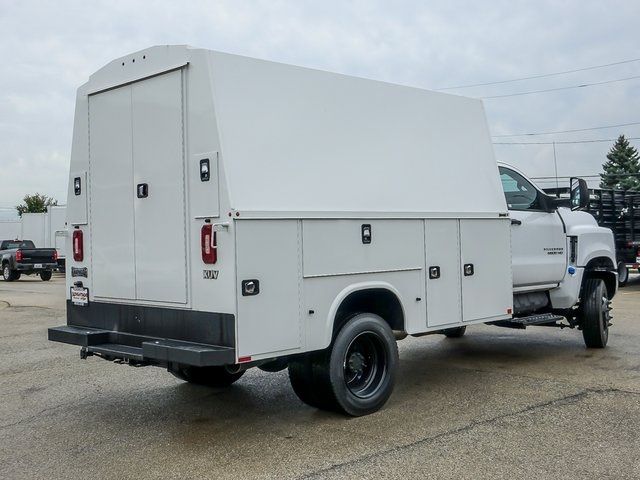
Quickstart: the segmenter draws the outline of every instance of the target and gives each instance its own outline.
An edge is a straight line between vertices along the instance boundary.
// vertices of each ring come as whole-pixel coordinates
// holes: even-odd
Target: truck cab
[[[505,164],[499,164],[499,173],[511,221],[511,240],[514,301],[514,312],[516,316],[543,311],[567,315],[575,305],[579,304],[580,297],[584,292],[585,281],[589,279],[601,279],[604,283],[608,303],[617,292],[617,280],[614,239],[611,230],[598,226],[593,216],[580,210],[588,204],[588,191],[583,180],[573,179],[572,199],[552,197],[546,194],[516,168]]]

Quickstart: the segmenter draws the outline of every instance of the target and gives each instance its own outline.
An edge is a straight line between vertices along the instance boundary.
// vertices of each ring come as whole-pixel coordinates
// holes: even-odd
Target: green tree
[[[21,205],[16,206],[19,216],[22,217],[23,213],[46,213],[49,206],[54,206],[58,204],[57,200],[51,197],[37,193],[30,195],[25,195],[25,196]]]
[[[636,149],[629,142],[624,135],[620,135],[607,155],[607,161],[603,165],[603,173],[600,174],[601,180],[600,187],[627,190],[640,190],[640,158]]]

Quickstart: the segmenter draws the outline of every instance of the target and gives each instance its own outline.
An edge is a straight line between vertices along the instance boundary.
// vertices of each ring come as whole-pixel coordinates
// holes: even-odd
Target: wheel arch
[[[609,298],[612,299],[617,292],[618,282],[617,267],[608,255],[591,258],[585,267],[585,271],[582,282],[583,289],[587,279],[592,278],[599,278],[603,280],[605,284]]]
[[[402,297],[397,289],[387,282],[364,282],[351,285],[342,290],[335,298],[330,308],[327,318],[327,332],[331,332],[331,336],[325,344],[329,345],[338,330],[348,319],[359,313],[370,313],[377,314],[387,322],[392,330],[405,331],[405,310],[401,299]]]

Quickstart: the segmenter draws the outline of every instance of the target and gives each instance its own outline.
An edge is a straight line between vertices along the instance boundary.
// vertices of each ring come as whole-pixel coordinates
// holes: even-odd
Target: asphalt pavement
[[[580,331],[533,326],[524,331],[487,326],[470,327],[462,339],[450,339],[437,335],[400,341],[401,365],[396,389],[386,407],[372,415],[354,419],[312,409],[298,400],[290,387],[286,372],[268,373],[253,369],[231,388],[220,390],[186,384],[159,368],[118,365],[93,357],[81,361],[78,347],[47,342],[46,328],[64,324],[64,278],[56,277],[48,283],[26,277],[14,283],[0,282],[0,479],[125,479],[192,478],[203,479],[390,478],[495,479],[640,479],[640,276],[635,275],[614,301],[614,325],[611,329],[608,349],[586,350]]]

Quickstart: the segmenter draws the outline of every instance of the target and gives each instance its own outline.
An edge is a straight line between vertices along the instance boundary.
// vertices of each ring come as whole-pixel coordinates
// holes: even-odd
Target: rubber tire
[[[49,281],[52,277],[52,271],[43,271],[41,272],[40,273],[40,277],[42,281]]]
[[[459,338],[463,337],[466,331],[466,326],[462,326],[460,327],[456,327],[443,330],[443,334],[448,338]]]
[[[244,370],[236,373],[231,373],[223,366],[199,367],[184,365],[172,365],[168,367],[168,371],[176,377],[184,381],[195,384],[218,388],[227,387],[231,385],[241,378],[245,372]]]
[[[289,368],[289,375],[293,389],[301,401],[311,406],[321,409],[334,411],[354,417],[370,414],[380,409],[386,402],[392,393],[395,382],[399,360],[397,344],[391,328],[380,316],[367,313],[357,315],[350,319],[338,332],[329,348],[319,352],[314,352],[290,361]],[[371,332],[377,337],[384,350],[385,372],[378,390],[369,398],[359,398],[349,391],[344,380],[344,367],[345,357],[352,340],[363,332]]]
[[[621,288],[627,284],[629,276],[629,271],[624,262],[619,262],[617,266],[618,278],[618,284]]]
[[[2,272],[3,280],[7,282],[10,282],[16,280],[20,278],[20,274],[15,271],[11,270],[8,264],[6,264],[2,266]]]
[[[314,352],[289,361],[288,371],[290,382],[295,394],[301,401],[310,406],[318,409],[331,410],[331,402],[325,398],[321,396],[316,384],[314,370],[314,365],[320,365],[324,360],[324,355],[318,352]]]
[[[605,284],[602,279],[594,278],[588,278],[585,282],[580,310],[580,317],[584,341],[587,348],[602,348],[606,347],[608,340],[608,326],[604,328],[604,314],[602,304],[602,299],[607,296],[607,292]]]

